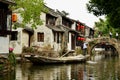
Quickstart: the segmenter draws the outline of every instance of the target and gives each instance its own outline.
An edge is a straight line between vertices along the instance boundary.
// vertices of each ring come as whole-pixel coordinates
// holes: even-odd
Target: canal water
[[[42,65],[42,64],[38,66],[33,65],[29,63],[17,64],[16,68],[17,69],[9,74],[3,75],[5,76],[0,76],[0,80],[120,80],[120,58],[107,58],[105,59],[105,58],[100,60],[96,60],[96,62],[90,62],[85,64],[79,63],[81,64],[70,64],[54,65]]]

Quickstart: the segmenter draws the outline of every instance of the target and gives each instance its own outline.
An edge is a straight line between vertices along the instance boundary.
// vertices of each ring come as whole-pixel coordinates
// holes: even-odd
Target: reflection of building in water
[[[78,80],[83,80],[83,74],[84,76],[83,72],[83,69],[79,69],[78,72]]]
[[[71,70],[71,78],[77,80],[83,80],[83,74],[84,76],[83,71],[84,71],[82,66],[74,65],[72,65]]]
[[[81,65],[75,64],[71,64],[73,65],[62,65],[58,66],[60,65],[54,66],[52,65],[34,66],[22,68],[22,70],[20,70],[21,68],[21,66],[18,67],[17,65],[16,79],[19,80],[88,80],[85,78],[89,78],[87,76],[88,71],[87,73],[83,71],[86,71],[85,66],[84,66],[80,64]]]
[[[56,76],[59,77],[59,79],[54,79],[57,80],[71,80],[71,74],[70,76],[71,72],[71,66],[69,65],[63,65],[65,66],[60,66],[59,70],[60,68],[60,70],[55,72],[59,73],[60,74]]]
[[[83,80],[88,80],[87,72],[86,68],[86,64],[84,64],[84,68],[83,75]]]
[[[68,80],[71,80],[71,66],[70,64],[67,68],[67,72]]]
[[[71,80],[71,66],[69,65],[64,65],[60,66],[47,66],[35,68],[31,68],[30,71],[31,74],[29,75],[28,76],[30,80]],[[27,80],[29,79],[24,79]]]

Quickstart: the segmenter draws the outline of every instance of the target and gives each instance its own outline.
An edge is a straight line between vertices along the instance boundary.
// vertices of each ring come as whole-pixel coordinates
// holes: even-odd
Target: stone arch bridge
[[[115,56],[120,54],[120,41],[119,41],[114,38],[105,37],[102,37],[98,38],[94,38],[86,42],[88,42],[88,52],[89,54],[93,54],[92,50],[96,48],[96,47],[100,47],[105,49],[104,52],[105,55],[108,55],[108,53],[111,49],[112,54],[109,55],[115,55]]]

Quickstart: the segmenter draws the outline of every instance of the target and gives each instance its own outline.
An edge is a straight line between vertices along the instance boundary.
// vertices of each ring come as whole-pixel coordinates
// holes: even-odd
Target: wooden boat
[[[85,62],[87,58],[88,60],[89,56],[89,55],[84,56],[80,55],[76,56],[62,57],[55,58],[45,57],[37,55],[24,55],[25,58],[29,60],[34,64],[50,64],[63,63],[74,63],[81,62]]]

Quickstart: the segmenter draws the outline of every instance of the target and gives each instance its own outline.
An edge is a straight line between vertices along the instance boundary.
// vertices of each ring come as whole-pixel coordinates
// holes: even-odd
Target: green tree
[[[97,22],[95,22],[95,27],[97,32],[98,33],[94,35],[97,37],[98,37],[99,33],[102,33],[102,36],[107,36],[109,32],[109,30],[108,30],[106,21],[102,19],[98,19],[100,20]]]
[[[36,25],[42,25],[42,21],[43,22],[40,18],[41,13],[42,11],[46,11],[44,0],[13,0],[15,1],[17,5],[12,7],[13,10],[17,10],[21,15],[23,19],[22,24],[23,25],[27,24],[31,24],[32,29],[33,28],[36,28]]]
[[[99,31],[97,31],[102,33],[102,35],[106,36],[109,32],[109,30],[108,29],[105,21],[101,19],[100,18],[98,22],[95,22],[95,28],[96,26]]]
[[[108,20],[109,24],[110,25],[115,28],[119,28],[120,26],[120,22],[119,24],[120,18],[120,0],[90,0],[88,4],[87,2],[87,8],[90,13],[92,13],[97,16],[106,15]]]
[[[106,20],[101,19],[100,18],[98,22],[95,22],[95,27],[97,28],[98,32],[102,32],[103,36],[109,36],[109,32],[113,32],[112,33],[115,38],[115,33],[118,32],[118,29],[116,29],[109,25],[108,19],[106,17]]]

